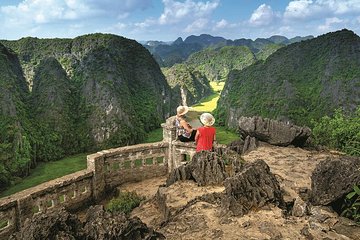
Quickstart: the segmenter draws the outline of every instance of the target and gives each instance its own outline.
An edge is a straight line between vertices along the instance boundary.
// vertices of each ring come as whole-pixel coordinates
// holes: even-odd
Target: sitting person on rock
[[[195,140],[197,144],[196,151],[198,152],[203,150],[207,151],[211,151],[213,147],[213,143],[216,139],[216,129],[212,126],[215,122],[215,118],[209,113],[203,113],[200,117],[200,121],[204,126],[197,129],[196,135],[195,136]]]
[[[185,114],[189,111],[189,108],[186,106],[179,106],[177,109],[177,116],[176,114],[175,124],[177,132],[178,139],[182,142],[190,142],[195,140],[195,136],[197,131],[191,127],[191,126],[186,120]]]

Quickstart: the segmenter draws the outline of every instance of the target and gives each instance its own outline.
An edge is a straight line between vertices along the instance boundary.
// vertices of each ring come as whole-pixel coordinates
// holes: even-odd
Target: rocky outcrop
[[[9,239],[13,240],[17,240],[24,239],[30,240],[47,239],[51,240],[56,239],[80,239],[84,237],[84,233],[82,228],[82,224],[78,218],[74,215],[63,209],[58,212],[55,212],[46,214],[42,213],[38,215],[36,215],[31,219],[26,220],[23,227],[20,232],[14,235]]]
[[[13,235],[10,239],[15,240],[25,239],[30,240],[46,239],[50,240],[61,239],[89,239],[106,240],[129,239],[139,240],[148,239],[166,239],[163,235],[148,228],[138,217],[130,218],[122,214],[116,214],[105,211],[103,207],[98,205],[89,208],[87,212],[85,225],[79,220],[77,216],[70,213],[63,209],[58,212],[54,212],[46,214],[42,213],[33,217],[31,220],[27,220],[21,232]]]
[[[166,239],[163,235],[154,231],[150,229],[137,217],[129,218],[122,214],[115,214],[107,212],[103,209],[103,206],[96,206],[90,208],[87,213],[87,219],[86,223],[84,227],[84,231],[88,239],[102,239],[106,240],[111,239],[115,240],[118,239],[132,239],[136,240],[149,239]]]
[[[346,194],[352,191],[354,185],[360,185],[360,158],[356,157],[342,156],[329,158],[323,161],[318,164],[312,174],[311,178],[312,182],[311,183],[312,194],[311,200],[314,205],[327,205],[332,203],[341,198]]]
[[[232,142],[228,145],[229,148],[239,154],[245,154],[255,149],[259,146],[259,141],[254,137],[252,137],[248,135],[249,136],[246,136],[245,140],[240,139]]]
[[[168,177],[166,185],[169,186],[177,181],[182,180],[193,180],[201,186],[209,185],[220,184],[224,181],[227,176],[225,170],[225,165],[221,155],[216,154],[215,152],[202,151],[195,154],[190,162],[177,168],[172,171]]]
[[[224,213],[230,211],[236,216],[241,216],[247,213],[252,209],[259,209],[268,203],[283,204],[283,198],[279,184],[274,175],[270,171],[269,166],[262,160],[257,160],[254,162],[245,164],[241,172],[232,177],[226,179],[224,183],[225,187],[225,195],[222,202],[222,208]]]
[[[261,141],[266,142],[273,145],[282,146],[294,145],[297,146],[303,146],[311,134],[311,130],[307,127],[300,127],[292,124],[288,124],[274,120],[256,116],[254,117],[239,117],[238,126],[241,134],[245,139],[247,136],[254,137]]]

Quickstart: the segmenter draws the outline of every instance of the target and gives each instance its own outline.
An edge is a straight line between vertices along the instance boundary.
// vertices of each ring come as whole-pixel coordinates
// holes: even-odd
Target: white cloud
[[[290,1],[284,13],[284,19],[305,19],[312,18],[310,19],[322,18],[325,16],[336,16],[348,14],[353,14],[360,13],[360,1],[358,0],[300,0]]]
[[[321,25],[317,28],[321,31],[323,31],[323,32],[332,30],[333,25],[340,24],[338,23],[342,23],[345,21],[336,17],[332,17],[334,18],[326,18],[325,23],[324,25]]]
[[[253,12],[249,20],[249,22],[251,25],[258,26],[264,26],[272,24],[273,21],[277,18],[277,14],[272,10],[271,6],[265,5],[267,4],[262,4]]]
[[[126,18],[129,14],[129,13],[138,9],[144,9],[150,7],[152,0],[123,0],[119,1],[109,0],[100,0],[102,1],[94,0],[24,0],[16,5],[1,6],[0,11],[1,15],[6,19],[7,23],[14,24],[40,24],[63,21],[64,20],[78,20],[101,16],[114,17],[121,19]]]
[[[291,1],[286,8],[284,15],[285,18],[305,18],[309,16],[313,10],[310,9],[311,4],[313,4],[313,1],[309,0],[297,0],[295,1]]]
[[[183,2],[171,0],[163,0],[164,6],[164,11],[159,18],[159,24],[167,24],[176,23],[185,20],[189,19],[206,18],[217,8],[219,4],[219,0],[216,0],[204,2],[196,2],[191,0],[187,0]]]
[[[201,18],[194,21],[194,22],[190,24],[185,28],[184,32],[189,33],[196,33],[200,31],[203,31],[207,26],[209,21],[207,20],[209,19]]]
[[[229,24],[225,19],[222,19],[222,20],[216,23],[215,26],[216,29],[219,29],[227,27]]]

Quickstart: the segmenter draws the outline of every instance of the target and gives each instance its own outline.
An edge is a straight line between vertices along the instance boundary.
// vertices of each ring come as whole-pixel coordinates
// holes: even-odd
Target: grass
[[[200,103],[193,105],[192,107],[195,111],[202,112],[211,112],[216,109],[218,98],[219,100],[220,94],[224,86],[224,82],[210,82],[210,84],[213,89],[215,93],[201,100]]]
[[[157,129],[156,129],[148,133],[147,137],[144,142],[145,143],[151,143],[155,142],[162,141],[163,137],[163,129],[161,128]]]
[[[0,193],[0,197],[4,197],[15,193],[31,187],[35,186],[48,181],[86,168],[87,167],[86,158],[87,154],[83,153],[85,154],[80,154],[64,158],[57,161],[48,162],[44,163],[40,163],[36,168],[32,170],[29,176],[24,178],[17,183],[6,190]]]
[[[221,126],[217,126],[216,129],[216,138],[218,143],[224,144],[228,144],[232,142],[233,141],[240,139],[240,135],[239,134],[229,130],[225,127]]]

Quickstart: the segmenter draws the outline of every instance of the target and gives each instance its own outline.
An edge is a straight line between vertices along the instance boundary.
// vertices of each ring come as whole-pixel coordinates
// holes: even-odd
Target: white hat
[[[202,115],[201,113],[200,120],[202,123],[203,124],[206,126],[212,126],[215,122],[215,118],[209,113],[203,113]]]
[[[181,106],[177,107],[177,115],[179,116],[184,115],[189,111],[189,107],[185,106]]]

